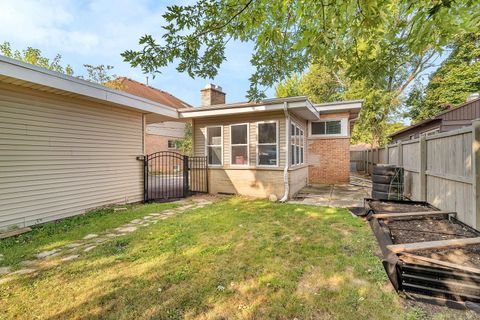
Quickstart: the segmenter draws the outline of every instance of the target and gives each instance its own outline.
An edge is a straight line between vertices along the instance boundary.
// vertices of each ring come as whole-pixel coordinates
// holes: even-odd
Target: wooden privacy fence
[[[448,132],[428,136],[422,135],[417,139],[395,143],[383,148],[378,148],[362,151],[351,151],[351,158],[355,160],[356,166],[358,171],[372,172],[373,165],[381,163],[392,164],[403,167],[405,171],[404,194],[412,200],[427,201],[442,210],[449,211],[456,211],[461,221],[475,228],[480,228],[480,120],[476,120],[468,127]]]

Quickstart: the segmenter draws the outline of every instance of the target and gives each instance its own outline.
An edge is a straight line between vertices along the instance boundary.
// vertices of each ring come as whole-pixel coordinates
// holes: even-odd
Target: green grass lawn
[[[110,240],[77,259],[34,275],[24,275],[0,285],[0,318],[79,319],[344,319],[422,319],[422,311],[416,308],[406,307],[388,284],[379,259],[374,254],[376,244],[366,223],[361,219],[352,217],[346,210],[256,201],[240,198],[229,198],[200,209],[190,210],[122,237]],[[142,213],[158,211],[168,205],[133,206],[130,211],[119,213],[101,213],[79,218],[80,226],[76,226],[76,219],[38,229],[27,239],[20,237],[20,243],[10,240],[0,245],[8,260],[13,261],[23,255],[24,250],[29,252],[53,247],[73,238],[113,225],[125,214],[125,222]]]
[[[100,209],[87,214],[73,217],[56,222],[48,223],[34,227],[31,232],[12,238],[0,240],[0,254],[4,254],[4,259],[0,261],[0,266],[14,266],[23,260],[29,259],[34,254],[43,251],[54,249],[83,238],[85,235],[93,233],[100,233],[108,229],[114,228],[134,219],[142,217],[149,213],[176,207],[174,203],[163,203],[161,204],[133,205],[126,205],[127,211],[114,212],[113,208]]]

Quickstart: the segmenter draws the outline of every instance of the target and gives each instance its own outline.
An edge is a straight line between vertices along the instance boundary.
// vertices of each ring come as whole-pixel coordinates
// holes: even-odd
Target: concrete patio
[[[370,197],[371,191],[371,182],[365,177],[358,175],[352,175],[350,178],[350,183],[346,184],[314,185],[303,188],[291,202],[294,203],[336,207],[364,207],[363,199]]]

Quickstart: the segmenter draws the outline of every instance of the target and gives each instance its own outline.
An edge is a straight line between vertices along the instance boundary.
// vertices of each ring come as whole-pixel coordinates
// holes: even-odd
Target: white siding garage
[[[90,209],[114,203],[137,202],[143,200],[143,163],[135,158],[143,154],[144,124],[145,111],[79,95],[62,92],[55,93],[32,89],[33,85],[20,81],[21,85],[16,84],[11,78],[2,77],[0,68],[0,229],[13,225],[27,226],[83,213]]]

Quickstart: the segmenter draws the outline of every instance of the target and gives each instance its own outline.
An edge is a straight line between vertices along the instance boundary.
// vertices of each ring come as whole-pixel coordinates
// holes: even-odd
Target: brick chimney
[[[226,93],[223,92],[221,87],[213,84],[207,84],[201,91],[201,107],[208,106],[221,104],[225,104],[225,99]]]

